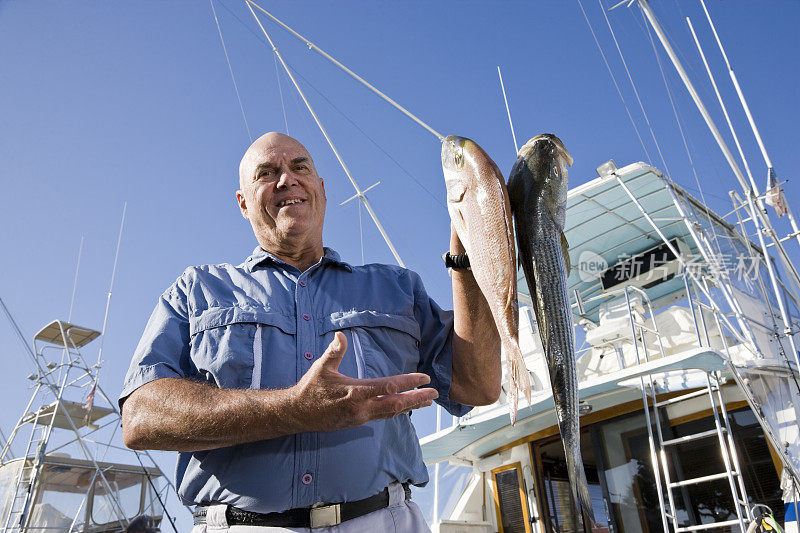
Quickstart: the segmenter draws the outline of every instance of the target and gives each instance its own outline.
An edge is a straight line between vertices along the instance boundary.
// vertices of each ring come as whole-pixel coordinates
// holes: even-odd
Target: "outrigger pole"
[[[650,6],[647,0],[636,0],[656,34],[715,139],[725,158],[744,191],[749,214],[756,226],[761,247],[765,257],[765,261],[777,293],[776,296],[780,302],[782,296],[777,289],[775,276],[769,259],[767,246],[764,242],[763,233],[767,233],[777,251],[785,270],[790,276],[795,286],[800,290],[800,274],[792,262],[770,222],[769,218],[757,204],[758,193],[754,183],[749,183],[742,172],[705,106],[674,51]],[[790,335],[794,333],[787,323],[785,334]]]
[[[368,82],[320,48],[251,0],[245,0],[252,13],[252,7],[254,7],[270,18],[282,27],[306,44],[310,50],[315,50],[324,57],[386,101],[431,133],[437,137],[440,141],[444,141],[444,136],[439,133],[430,126],[409,111],[394,100]]]
[[[262,9],[248,0],[244,0],[247,6],[271,46],[273,51],[283,67],[304,102],[306,106],[329,145],[349,180],[356,191],[356,195],[366,208],[373,221],[390,249],[396,261],[401,267],[405,267],[405,265],[375,213],[365,194],[365,190],[362,190],[354,178],[351,173],[305,95],[297,82],[288,66],[258,17],[253,10],[252,5],[267,14],[272,18],[277,21],[277,20]]]
[[[769,194],[770,191],[774,186],[780,190],[780,186],[777,182],[773,165],[765,147],[753,117],[740,86],[738,80],[726,54],[709,12],[705,4],[704,0],[699,0],[702,6],[728,70],[731,80],[763,157],[768,170],[767,187],[765,194]],[[785,209],[793,232],[790,237],[794,237],[800,244],[800,229],[797,224],[788,202],[785,202]]]

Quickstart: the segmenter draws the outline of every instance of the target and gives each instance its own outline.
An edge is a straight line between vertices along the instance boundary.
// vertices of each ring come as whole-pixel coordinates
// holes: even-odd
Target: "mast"
[[[763,233],[767,233],[772,241],[772,245],[777,250],[783,266],[792,279],[796,290],[800,293],[800,274],[788,256],[767,215],[757,204],[757,188],[752,179],[748,181],[743,174],[699,95],[669,42],[667,37],[650,6],[647,0],[637,0],[638,4],[653,28],[661,43],[696,105],[745,194],[745,198],[750,216],[755,224],[777,299],[781,301],[782,297],[769,259],[768,250],[763,238]],[[786,323],[786,335],[792,335],[790,325]]]

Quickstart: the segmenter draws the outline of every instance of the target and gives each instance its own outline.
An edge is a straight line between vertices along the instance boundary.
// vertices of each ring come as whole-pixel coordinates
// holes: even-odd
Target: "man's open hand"
[[[309,431],[329,431],[362,425],[369,421],[382,418],[390,418],[413,409],[429,406],[439,394],[432,388],[414,389],[430,382],[429,376],[421,373],[403,374],[381,378],[365,379],[350,378],[340,373],[338,369],[347,348],[347,341],[344,334],[337,331],[334,338],[323,355],[316,361],[298,383],[291,389],[296,398],[297,414]]]

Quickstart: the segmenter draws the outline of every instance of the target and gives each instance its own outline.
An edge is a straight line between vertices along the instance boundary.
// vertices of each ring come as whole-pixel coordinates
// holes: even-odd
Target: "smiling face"
[[[322,232],[326,203],[324,181],[318,176],[311,157],[303,145],[291,137],[273,132],[262,136],[252,144],[245,154],[240,165],[240,188],[236,195],[243,217],[249,220],[258,241],[264,249],[271,252],[292,254],[306,249],[322,247]]]

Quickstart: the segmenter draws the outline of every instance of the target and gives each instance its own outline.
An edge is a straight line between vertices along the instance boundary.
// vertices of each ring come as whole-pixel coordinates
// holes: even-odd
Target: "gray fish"
[[[570,267],[567,243],[563,232],[565,223],[568,182],[567,168],[573,161],[563,144],[555,135],[543,134],[530,139],[518,152],[518,158],[509,176],[508,191],[515,224],[520,259],[533,303],[542,345],[547,359],[557,418],[564,448],[570,483],[575,499],[594,523],[594,516],[580,449],[579,396],[574,346],[573,326],[567,287],[567,279]]]

